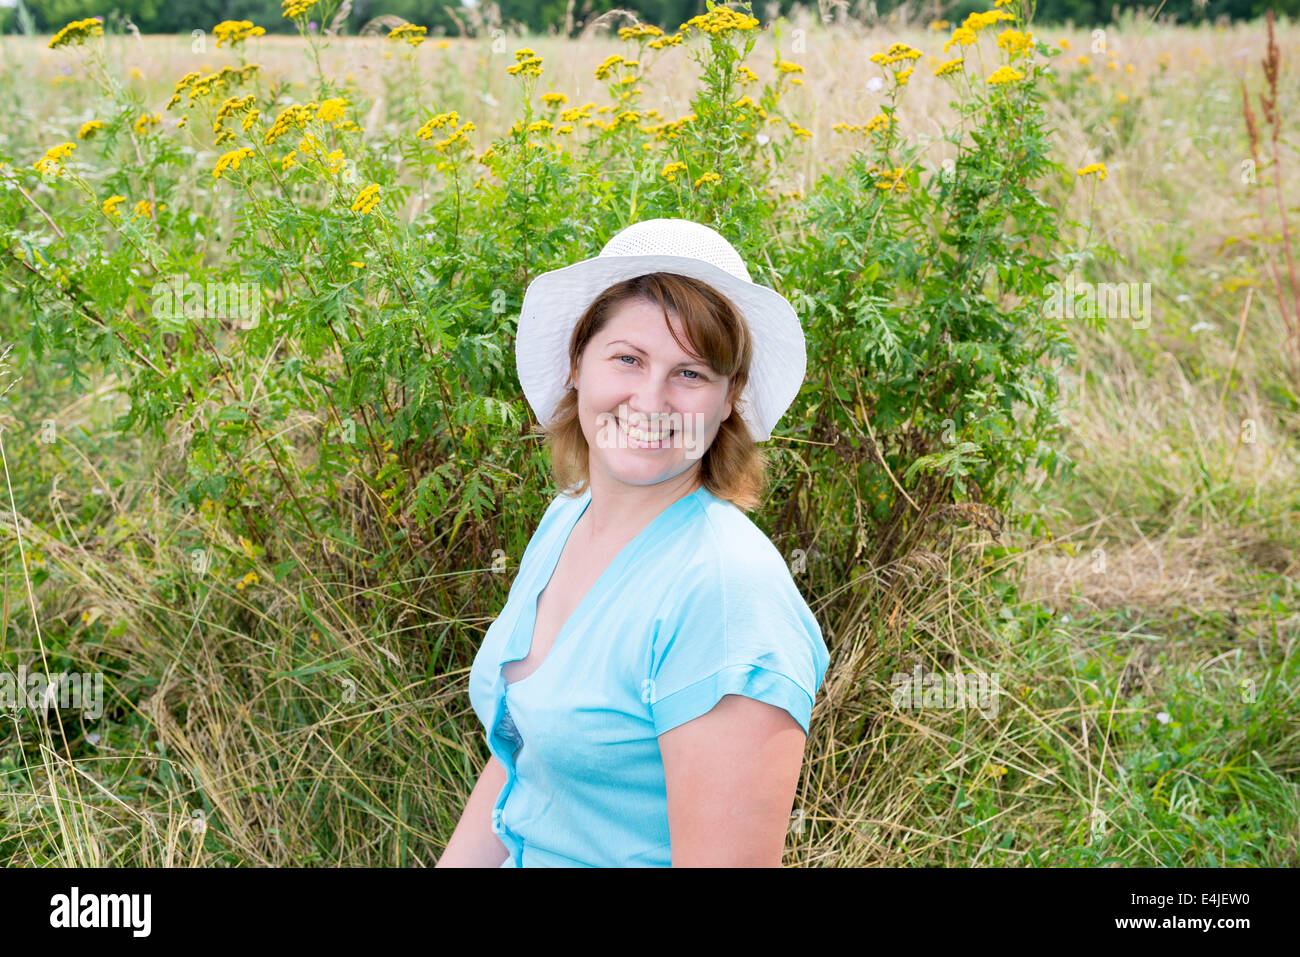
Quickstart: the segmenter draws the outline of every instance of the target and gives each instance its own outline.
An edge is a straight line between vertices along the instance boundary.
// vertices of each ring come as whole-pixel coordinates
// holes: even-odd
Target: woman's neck
[[[589,480],[591,500],[579,521],[587,527],[581,536],[589,548],[620,547],[632,539],[670,505],[700,488],[699,471],[697,467],[659,483],[643,486],[631,485],[603,475],[593,474]]]

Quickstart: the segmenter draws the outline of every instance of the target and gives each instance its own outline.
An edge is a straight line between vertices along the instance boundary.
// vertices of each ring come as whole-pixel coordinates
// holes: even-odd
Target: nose
[[[651,375],[645,377],[629,395],[626,401],[630,415],[634,417],[640,416],[644,422],[648,423],[652,414],[669,412],[665,405],[666,386],[658,376]]]

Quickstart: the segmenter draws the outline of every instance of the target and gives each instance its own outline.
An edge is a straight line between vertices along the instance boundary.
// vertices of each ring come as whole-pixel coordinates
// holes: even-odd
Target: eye
[[[635,363],[635,357],[628,355],[621,355],[616,357],[621,360],[624,359],[632,359]]]
[[[683,370],[685,374],[691,375],[695,381],[702,378],[697,372],[687,369],[689,370]]]

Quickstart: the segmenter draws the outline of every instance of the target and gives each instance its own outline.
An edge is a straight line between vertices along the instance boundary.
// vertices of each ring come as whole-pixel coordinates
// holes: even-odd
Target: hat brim
[[[682,275],[707,283],[733,303],[748,326],[754,344],[748,382],[741,396],[741,413],[755,441],[767,441],[777,421],[799,393],[807,366],[804,334],[792,305],[773,289],[743,280],[700,259],[667,255],[605,256],[585,260],[537,276],[527,287],[522,305],[516,340],[516,368],[521,386],[540,423],[548,425],[568,387],[569,362],[568,347],[572,331],[581,315],[600,294],[617,282],[658,271]]]

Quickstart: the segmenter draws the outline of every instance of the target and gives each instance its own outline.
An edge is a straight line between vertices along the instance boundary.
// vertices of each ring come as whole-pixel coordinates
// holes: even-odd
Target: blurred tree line
[[[71,20],[100,15],[126,17],[145,33],[188,33],[195,29],[208,30],[222,20],[249,20],[273,32],[293,32],[292,24],[282,18],[279,0],[55,0],[0,0],[0,32],[52,33]],[[568,26],[575,34],[586,22],[613,8],[634,10],[646,21],[671,33],[692,16],[705,12],[705,0],[502,0],[496,4],[502,24],[518,23],[535,33],[558,32]],[[347,32],[355,33],[369,21],[386,13],[429,28],[429,35],[461,35],[463,23],[472,33],[475,14],[458,0],[353,0],[347,19]],[[993,0],[849,0],[846,16],[870,22],[888,20],[896,13],[912,22],[940,18],[959,23],[970,11],[990,9]],[[1300,0],[1166,0],[1159,18],[1180,23],[1260,18],[1270,6],[1280,16],[1300,16]],[[1143,4],[1118,3],[1113,0],[1038,0],[1035,22],[1060,24],[1070,21],[1081,27],[1113,23],[1125,9],[1147,16],[1159,6],[1159,0]],[[766,23],[773,11],[787,16],[797,0],[754,0],[754,14]]]

